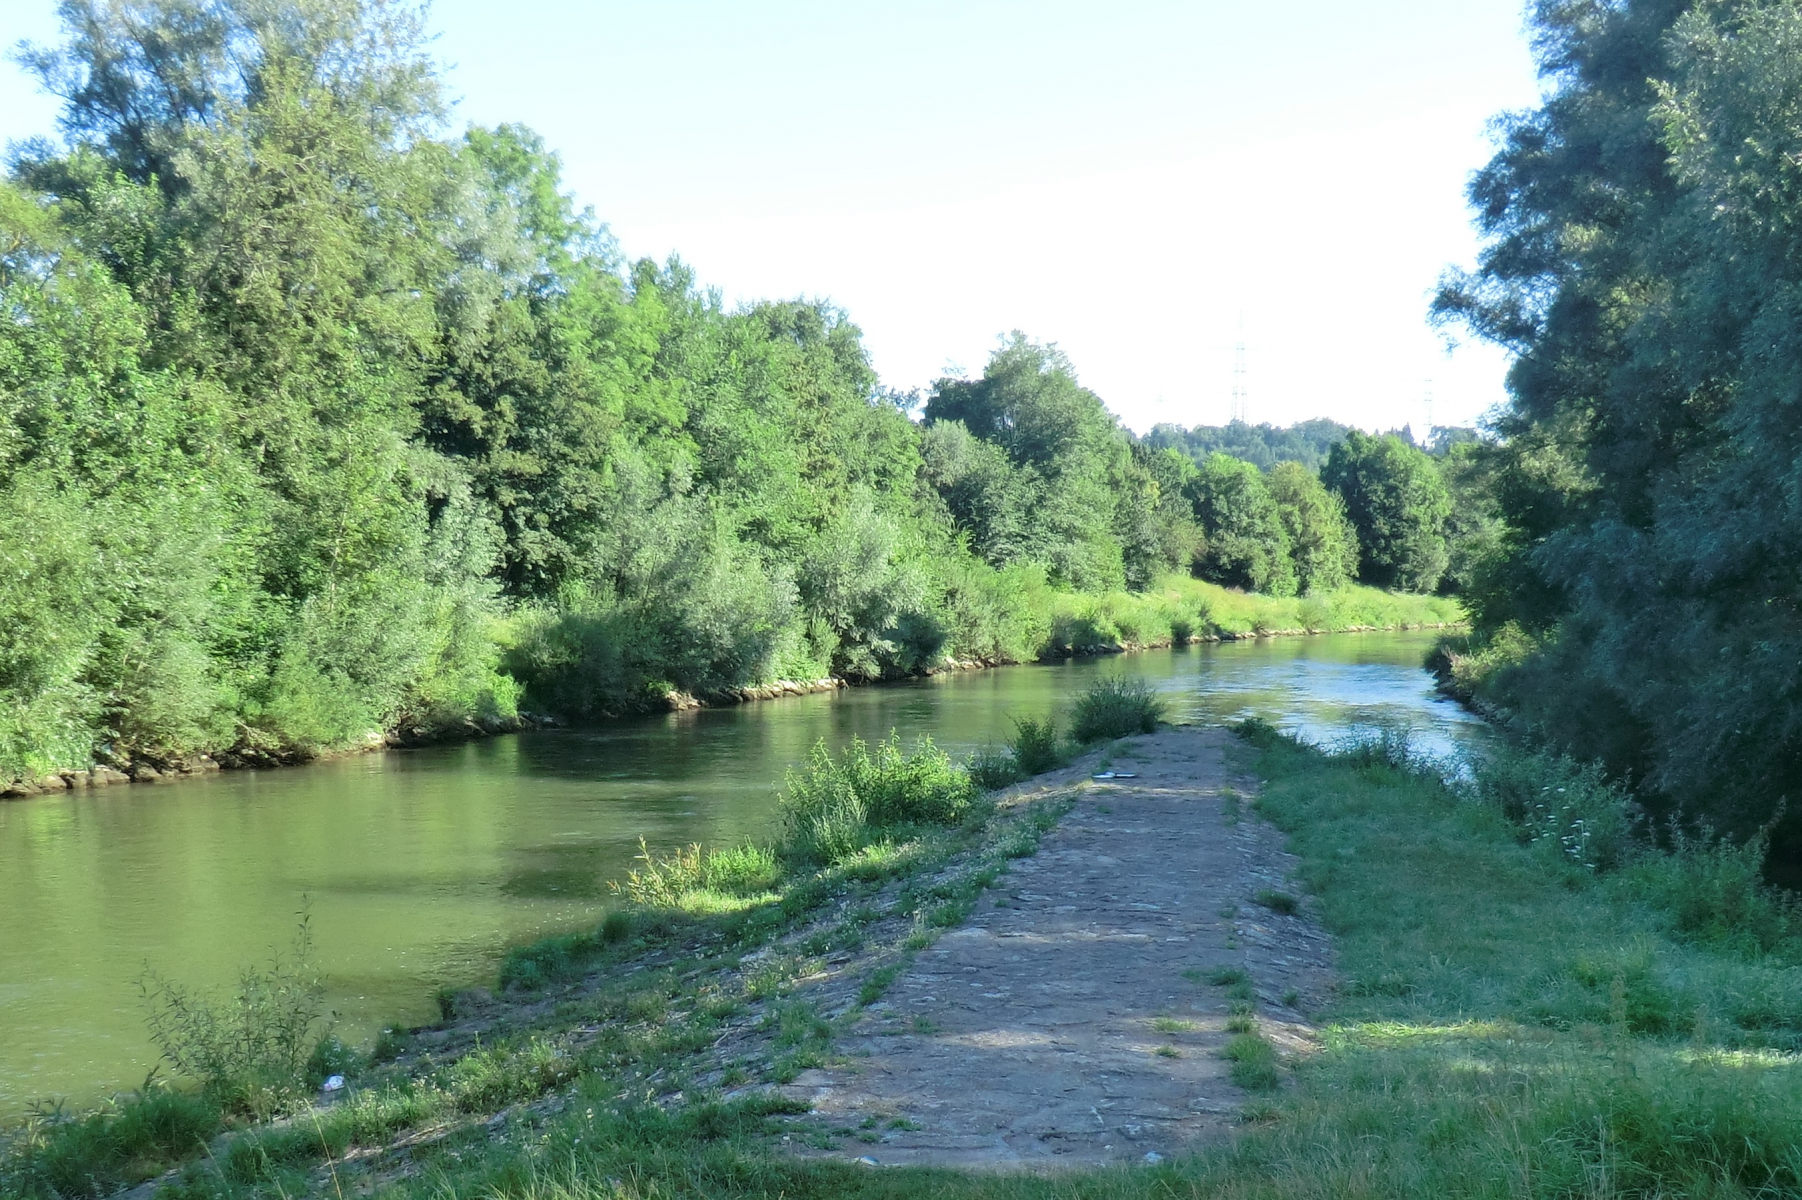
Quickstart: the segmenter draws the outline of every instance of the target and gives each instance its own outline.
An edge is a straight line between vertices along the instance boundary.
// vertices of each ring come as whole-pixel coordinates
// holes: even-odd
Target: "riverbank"
[[[1033,899],[1084,888],[1059,839],[1110,822],[1138,829],[1147,819],[1087,776],[1130,761],[1126,743],[1000,795],[954,827],[779,883],[745,870],[663,867],[628,884],[640,906],[586,935],[543,942],[513,955],[497,989],[445,996],[443,1023],[386,1038],[375,1063],[350,1070],[349,1098],[292,1122],[238,1128],[164,1184],[189,1197],[334,1195],[345,1187],[384,1194],[614,1200],[679,1194],[734,1197],[1160,1195],[1263,1197],[1787,1195],[1802,1187],[1802,950],[1796,930],[1754,945],[1693,916],[1698,906],[1770,903],[1733,881],[1728,854],[1588,862],[1465,786],[1449,786],[1392,739],[1330,756],[1251,725],[1229,758],[1249,805],[1230,800],[1218,768],[1191,754],[1193,783],[1212,788],[1221,820],[1272,821],[1296,858],[1259,850],[1218,952],[1259,955],[1261,930],[1316,918],[1332,935],[1336,969],[1282,985],[1223,963],[1197,967],[1185,996],[1232,1017],[1242,993],[1255,1046],[1203,1046],[1220,1014],[1144,1013],[1150,1065],[1220,1061],[1255,1089],[1221,1115],[1223,1142],[1164,1153],[1156,1165],[1010,1177],[863,1164],[928,1133],[899,1096],[851,1121],[814,1102],[839,1077],[882,1100],[880,1058],[918,1044],[1029,1046],[1032,1027],[995,1019],[987,1044],[906,1002],[967,984],[936,957],[950,930],[1003,931],[994,922],[1032,919]],[[1152,918],[1128,871],[1108,870],[1117,903]],[[1163,751],[1145,785],[1154,793],[1187,786]],[[1291,970],[1306,959],[1279,946],[1262,960]]]
[[[1456,599],[1391,592],[1354,585],[1323,596],[1274,597],[1242,592],[1199,580],[1173,577],[1144,592],[1046,593],[1039,613],[1031,658],[947,656],[911,676],[856,678],[835,677],[765,681],[698,696],[667,689],[638,711],[687,711],[823,693],[932,674],[1249,639],[1334,633],[1456,628],[1464,619]],[[371,731],[357,744],[303,751],[246,740],[224,750],[178,755],[144,751],[0,783],[0,800],[24,799],[123,783],[166,784],[223,770],[275,768],[364,753],[436,745],[566,724],[565,717],[532,711],[458,719],[437,724],[407,720],[386,731]]]

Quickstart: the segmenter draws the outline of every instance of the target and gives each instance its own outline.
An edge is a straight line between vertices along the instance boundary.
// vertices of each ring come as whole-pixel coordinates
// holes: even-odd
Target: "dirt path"
[[[816,1120],[843,1139],[837,1153],[881,1162],[1006,1168],[1142,1160],[1227,1135],[1248,1095],[1232,1083],[1219,1052],[1227,1040],[1228,997],[1205,977],[1220,968],[1242,968],[1256,987],[1259,1031],[1290,1052],[1306,1046],[1305,1012],[1320,1003],[1331,976],[1330,944],[1305,911],[1284,916],[1252,901],[1260,890],[1300,891],[1284,880],[1293,866],[1278,833],[1239,804],[1255,784],[1229,767],[1229,738],[1222,731],[1180,727],[1141,739],[1113,753],[1113,770],[1136,773],[1134,780],[1089,781],[1064,821],[986,897],[968,922],[923,952],[841,1044],[853,1065],[803,1073],[792,1091],[814,1102]]]

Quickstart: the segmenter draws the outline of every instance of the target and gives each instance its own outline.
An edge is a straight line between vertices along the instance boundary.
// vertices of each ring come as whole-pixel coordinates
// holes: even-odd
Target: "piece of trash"
[[[1150,1165],[1155,1165],[1163,1161],[1163,1156],[1154,1151],[1148,1152],[1143,1156],[1143,1161]]]
[[[867,1155],[858,1157],[855,1161],[858,1164],[871,1167],[876,1167],[881,1165],[877,1159],[873,1157]]]
[[[1125,779],[1133,779],[1137,777],[1135,773],[1124,772],[1106,771],[1092,776],[1093,779],[1100,780]]]
[[[322,1086],[322,1091],[327,1092],[334,1092],[343,1089],[346,1085],[345,1077],[342,1075],[332,1075],[325,1080]]]

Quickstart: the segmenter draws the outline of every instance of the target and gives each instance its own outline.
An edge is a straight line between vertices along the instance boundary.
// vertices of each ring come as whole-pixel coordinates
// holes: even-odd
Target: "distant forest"
[[[918,419],[880,384],[849,315],[824,303],[781,300],[728,309],[679,262],[625,261],[603,226],[566,194],[556,153],[518,125],[453,131],[417,10],[383,0],[256,4],[69,0],[62,44],[28,49],[23,60],[65,102],[60,138],[15,148],[0,196],[0,779],[224,750],[256,760],[363,743],[388,731],[497,727],[526,707],[575,717],[634,711],[774,680],[897,677],[955,659],[1018,662],[1046,651],[1053,597],[1146,589],[1173,575],[1283,595],[1333,592],[1352,581],[1421,592],[1457,587],[1486,530],[1470,473],[1404,442],[1316,422],[1289,431],[1228,429],[1223,453],[1202,432],[1135,440],[1053,346],[1007,337],[979,377],[938,380]]]
[[[1215,453],[1224,453],[1267,470],[1280,462],[1295,462],[1317,472],[1325,463],[1332,447],[1346,438],[1353,428],[1323,417],[1284,427],[1235,421],[1223,426],[1197,426],[1186,428],[1171,424],[1159,424],[1143,436],[1144,442],[1153,449],[1176,449],[1198,463]],[[1418,441],[1409,426],[1389,432],[1401,440],[1436,455],[1444,455],[1454,445],[1482,440],[1477,430],[1465,427],[1434,426],[1428,439]]]

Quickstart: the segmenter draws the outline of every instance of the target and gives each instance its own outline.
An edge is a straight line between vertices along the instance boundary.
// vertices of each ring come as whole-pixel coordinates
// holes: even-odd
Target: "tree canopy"
[[[939,380],[918,419],[876,379],[857,326],[830,303],[783,299],[728,308],[678,260],[625,262],[603,224],[569,198],[557,156],[533,131],[512,124],[452,133],[419,10],[397,0],[63,0],[64,41],[21,57],[64,102],[60,140],[21,147],[0,184],[0,782],[36,772],[195,755],[300,756],[405,730],[498,727],[526,705],[573,716],[632,711],[780,679],[899,676],[957,656],[1016,662],[1046,643],[1048,589],[1148,588],[1167,572],[1191,570],[1277,592],[1333,586],[1333,505],[1316,483],[1133,439],[1055,347],[1013,334],[976,377]]]
[[[1796,314],[1802,279],[1795,215],[1802,199],[1802,11],[1785,2],[1588,1],[1540,4],[1533,19],[1549,96],[1541,107],[1506,119],[1504,144],[1470,189],[1487,245],[1475,270],[1448,277],[1436,309],[1515,352],[1491,489],[1502,524],[1470,583],[1481,643],[1531,648],[1490,679],[1490,696],[1536,734],[1576,753],[1600,757],[1667,797],[1746,830],[1768,819],[1802,776],[1802,637],[1797,565],[1802,559],[1802,428],[1793,412],[1802,381]]]

